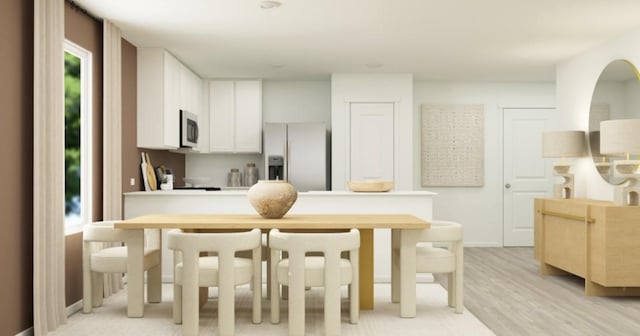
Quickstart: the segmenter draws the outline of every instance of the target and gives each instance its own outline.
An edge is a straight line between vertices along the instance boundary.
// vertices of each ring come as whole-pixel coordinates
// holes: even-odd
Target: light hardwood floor
[[[640,335],[640,297],[588,297],[584,295],[584,286],[582,278],[571,276],[541,276],[538,272],[538,262],[533,259],[533,248],[465,248],[465,285],[465,306],[497,335]],[[445,277],[437,276],[438,282],[446,283]]]

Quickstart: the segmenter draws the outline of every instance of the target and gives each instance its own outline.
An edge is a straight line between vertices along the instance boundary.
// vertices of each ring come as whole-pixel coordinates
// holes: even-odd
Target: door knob
[[[512,188],[511,187],[511,186],[508,182],[506,185],[505,183],[505,188],[508,189]]]

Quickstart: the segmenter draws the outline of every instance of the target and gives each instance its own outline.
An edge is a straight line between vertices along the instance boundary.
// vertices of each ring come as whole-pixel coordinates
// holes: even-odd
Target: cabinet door
[[[352,103],[350,107],[350,180],[359,180],[372,179],[379,180],[394,180],[394,105],[390,103]]]
[[[209,136],[210,132],[209,111],[209,81],[203,80],[199,80],[199,86],[198,109],[198,114],[199,132],[197,150],[200,153],[210,153],[210,140]]]
[[[248,81],[236,81],[235,86],[235,152],[242,152],[260,153],[262,148],[262,138],[261,134],[262,122],[262,106],[261,81],[254,80]]]
[[[210,152],[234,152],[234,131],[235,127],[234,112],[235,106],[234,81],[210,81],[209,112]]]
[[[164,124],[163,119],[164,101],[163,97],[164,87],[164,59],[162,50],[157,48],[139,48],[137,54],[137,146],[143,148],[166,149],[166,145],[164,142]]]
[[[198,116],[199,130],[200,131],[209,127],[208,120],[203,120],[201,105],[202,93],[202,82],[200,78],[186,66],[182,65],[181,70],[180,93],[181,109],[188,111]],[[202,143],[202,139],[199,135],[198,144],[194,149],[202,153],[201,148],[206,148],[208,152],[209,143],[208,136],[206,138],[206,145]]]
[[[198,136],[198,144],[194,149],[198,151],[203,152],[201,149],[205,149],[205,147],[208,152],[208,135],[206,138],[207,143],[204,144],[205,139],[202,139],[201,134],[202,134],[202,130],[208,128],[208,119],[204,115],[202,107],[202,80],[194,72],[190,72],[190,93],[189,97],[191,109],[192,112],[198,116],[198,123],[199,127]]]
[[[184,91],[185,97],[185,108],[190,112],[200,116],[201,108],[201,104],[200,102],[202,94],[201,93],[202,89],[201,80],[196,74],[189,69],[185,67],[185,71],[186,87]]]
[[[180,63],[180,109],[188,111],[193,113],[191,102],[191,93],[192,87],[191,89],[192,84],[191,73],[187,67]]]
[[[162,116],[163,120],[163,138],[166,146],[178,148],[180,144],[179,138],[180,116],[180,90],[181,68],[182,64],[172,55],[165,51],[163,65],[164,69],[164,89],[163,93],[164,97],[164,104]]]

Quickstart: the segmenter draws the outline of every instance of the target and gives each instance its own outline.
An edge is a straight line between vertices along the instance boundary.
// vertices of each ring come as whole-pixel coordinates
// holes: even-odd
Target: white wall
[[[540,82],[530,83],[522,82],[502,83],[480,82],[451,82],[415,81],[413,87],[414,140],[413,147],[413,185],[415,189],[428,189],[421,187],[420,129],[421,111],[420,105],[425,103],[458,104],[483,104],[485,108],[485,158],[484,165],[485,176],[484,187],[475,187],[427,188],[439,194],[434,197],[434,219],[452,220],[462,223],[465,227],[465,244],[477,246],[502,246],[502,197],[503,193],[502,170],[502,146],[501,139],[502,107],[555,107],[555,85],[550,82]]]
[[[394,103],[394,129],[395,133],[394,146],[395,163],[394,170],[395,190],[411,190],[413,186],[412,180],[413,172],[413,142],[412,126],[413,122],[412,103],[412,74],[333,74],[331,84],[332,160],[332,190],[345,190],[349,174],[349,150],[347,146],[349,137],[349,105],[353,102],[389,102]]]
[[[320,121],[326,123],[327,129],[331,129],[331,86],[330,81],[262,81],[263,98],[263,122],[315,122]],[[255,163],[259,170],[260,178],[264,178],[264,161],[262,154],[187,154],[185,162],[186,168],[186,176],[197,177],[211,177],[211,186],[227,186],[227,174],[231,168],[245,169],[247,163]],[[179,180],[178,185],[183,184]]]
[[[598,46],[559,64],[556,69],[556,84],[557,106],[562,113],[560,125],[566,129],[578,129],[588,131],[589,109],[592,94],[600,74],[611,61],[619,59],[625,59],[636,65],[636,67],[640,66],[640,30],[635,30]],[[606,200],[613,200],[613,188],[600,177],[590,160],[584,160],[575,167],[576,183],[576,193],[578,197]]]
[[[324,122],[328,129],[331,129],[331,85],[329,80],[324,81],[263,81],[263,122]]]

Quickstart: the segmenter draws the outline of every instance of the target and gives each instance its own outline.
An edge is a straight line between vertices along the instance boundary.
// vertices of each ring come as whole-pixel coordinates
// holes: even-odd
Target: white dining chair
[[[415,271],[412,276],[416,273],[448,273],[448,305],[454,309],[456,313],[462,313],[464,308],[463,301],[463,227],[459,223],[448,221],[431,221],[431,227],[417,232],[415,238],[412,242],[418,244],[415,248]],[[392,293],[392,302],[399,301],[400,271],[397,266],[392,268]],[[400,310],[413,312],[408,317],[415,317],[416,296],[410,296],[406,302],[400,302],[406,307]],[[400,257],[400,248],[393,248],[393,265],[398,265]],[[419,243],[435,243],[438,245],[429,244],[425,245]]]
[[[90,313],[93,307],[100,307],[103,302],[104,273],[128,273],[128,246],[134,239],[142,239],[137,235],[144,234],[145,242],[143,268],[147,273],[147,300],[151,303],[157,303],[161,301],[161,271],[160,230],[156,229],[152,230],[138,231],[119,229],[114,228],[115,221],[102,221],[85,225],[83,229],[83,313]],[[142,298],[144,293],[135,293],[129,292],[128,295]],[[105,243],[117,243],[118,246],[105,247]]]
[[[261,248],[261,233],[259,229],[243,232],[205,233],[194,232],[190,233],[179,230],[171,230],[168,234],[168,248],[174,250],[174,302],[173,307],[174,323],[183,323],[182,330],[183,335],[197,335],[199,323],[199,306],[198,293],[199,287],[218,287],[218,335],[233,335],[235,330],[235,286],[245,284],[250,284],[253,292],[253,323],[261,323],[262,318],[261,305]],[[252,259],[236,257],[236,251],[252,251]],[[214,252],[217,256],[200,256],[204,252]]]
[[[280,285],[288,286],[288,293],[289,335],[305,335],[305,287],[324,287],[324,322],[326,335],[339,335],[341,327],[340,308],[340,285],[349,285],[350,303],[350,322],[354,324],[359,321],[359,259],[360,235],[356,228],[346,232],[320,233],[291,233],[273,229],[269,235],[269,244],[271,256],[271,323],[279,323],[280,317]],[[305,256],[310,252],[321,252],[323,256]],[[344,251],[348,251],[349,259],[342,259],[340,255]],[[282,259],[282,252],[287,252],[288,258]]]

